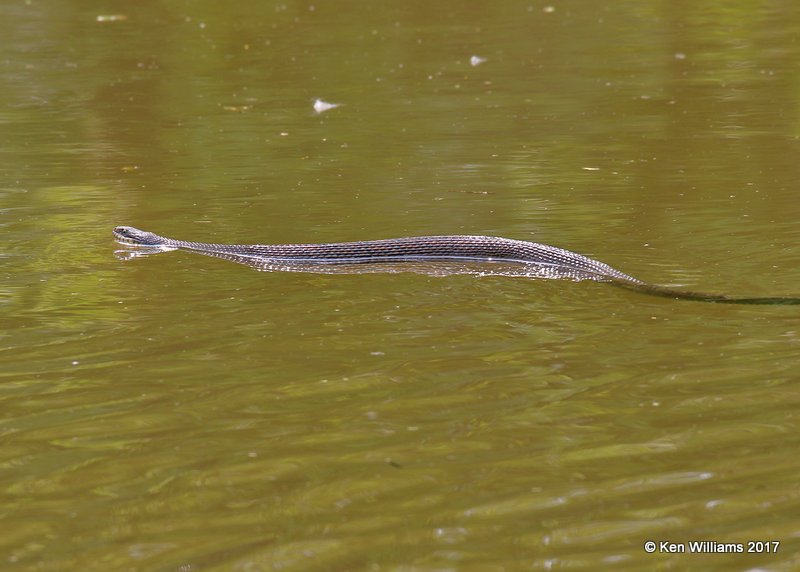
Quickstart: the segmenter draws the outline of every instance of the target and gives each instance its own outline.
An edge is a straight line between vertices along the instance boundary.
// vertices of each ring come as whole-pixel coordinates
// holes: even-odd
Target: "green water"
[[[11,570],[598,570],[794,570],[800,566],[800,310],[792,307],[736,307],[654,298],[602,284],[515,278],[402,274],[324,275],[263,272],[181,251],[124,261],[115,258],[111,229],[121,223],[188,240],[250,243],[339,241],[433,234],[487,234],[544,242],[590,255],[644,280],[696,290],[753,296],[800,294],[800,199],[800,7],[774,2],[367,3],[48,3],[32,1],[0,4],[0,261],[0,568]],[[777,554],[647,554],[648,541],[740,543],[778,541]],[[316,114],[316,98],[341,106]]]

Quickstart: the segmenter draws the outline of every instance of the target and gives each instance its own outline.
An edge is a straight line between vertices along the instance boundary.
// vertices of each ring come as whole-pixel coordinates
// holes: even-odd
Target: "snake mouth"
[[[118,227],[113,230],[113,235],[116,241],[121,244],[135,246],[140,244],[134,239],[126,235],[124,232],[125,227]]]

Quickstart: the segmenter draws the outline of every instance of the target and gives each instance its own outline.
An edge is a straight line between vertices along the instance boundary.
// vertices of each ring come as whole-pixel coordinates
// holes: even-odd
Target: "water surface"
[[[115,259],[111,228],[122,223],[187,240],[240,243],[341,241],[433,234],[484,234],[544,242],[590,255],[644,280],[696,290],[755,296],[799,294],[798,105],[800,13],[790,3],[506,3],[488,7],[450,1],[428,5],[174,2],[100,9],[75,2],[10,4],[0,8],[0,133],[3,283],[0,287],[1,567],[28,570],[435,570],[600,569],[790,570],[797,568],[800,351],[797,310],[791,307],[739,307],[658,299],[596,283],[407,273],[348,275],[270,273],[178,251],[125,261]],[[780,541],[777,554],[647,554],[645,541]],[[316,98],[340,106],[315,113]]]

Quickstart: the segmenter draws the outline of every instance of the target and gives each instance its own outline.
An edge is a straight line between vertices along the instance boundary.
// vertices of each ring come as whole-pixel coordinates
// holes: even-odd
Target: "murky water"
[[[421,4],[164,2],[99,8],[78,3],[7,3],[0,8],[0,195],[3,277],[0,287],[0,516],[2,568],[26,570],[506,570],[533,569],[793,570],[798,567],[800,497],[800,315],[796,308],[726,306],[653,298],[607,285],[496,276],[429,276],[412,273],[328,275],[264,272],[180,251],[119,261],[110,229],[123,223],[187,240],[248,243],[340,241],[428,234],[487,234],[544,242],[591,255],[646,281],[734,295],[800,294],[799,101],[800,10],[790,3],[512,2],[484,6],[455,2]],[[690,554],[689,540],[741,544],[745,553]],[[316,113],[316,99],[340,106]]]

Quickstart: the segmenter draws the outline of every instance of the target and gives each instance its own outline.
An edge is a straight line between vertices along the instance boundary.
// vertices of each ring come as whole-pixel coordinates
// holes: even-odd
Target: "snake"
[[[800,297],[739,297],[690,291],[655,284],[638,279],[599,261],[566,249],[535,242],[490,236],[466,235],[421,236],[347,242],[303,244],[220,244],[177,240],[129,226],[117,226],[112,231],[117,243],[150,251],[183,250],[225,259],[265,270],[285,270],[318,271],[337,266],[356,272],[358,268],[383,264],[426,264],[448,262],[457,264],[448,268],[448,273],[468,273],[493,274],[491,270],[478,272],[469,269],[469,264],[500,264],[504,270],[495,274],[507,274],[509,267],[517,267],[513,275],[605,282],[645,294],[676,299],[731,304],[782,305],[800,305]]]

